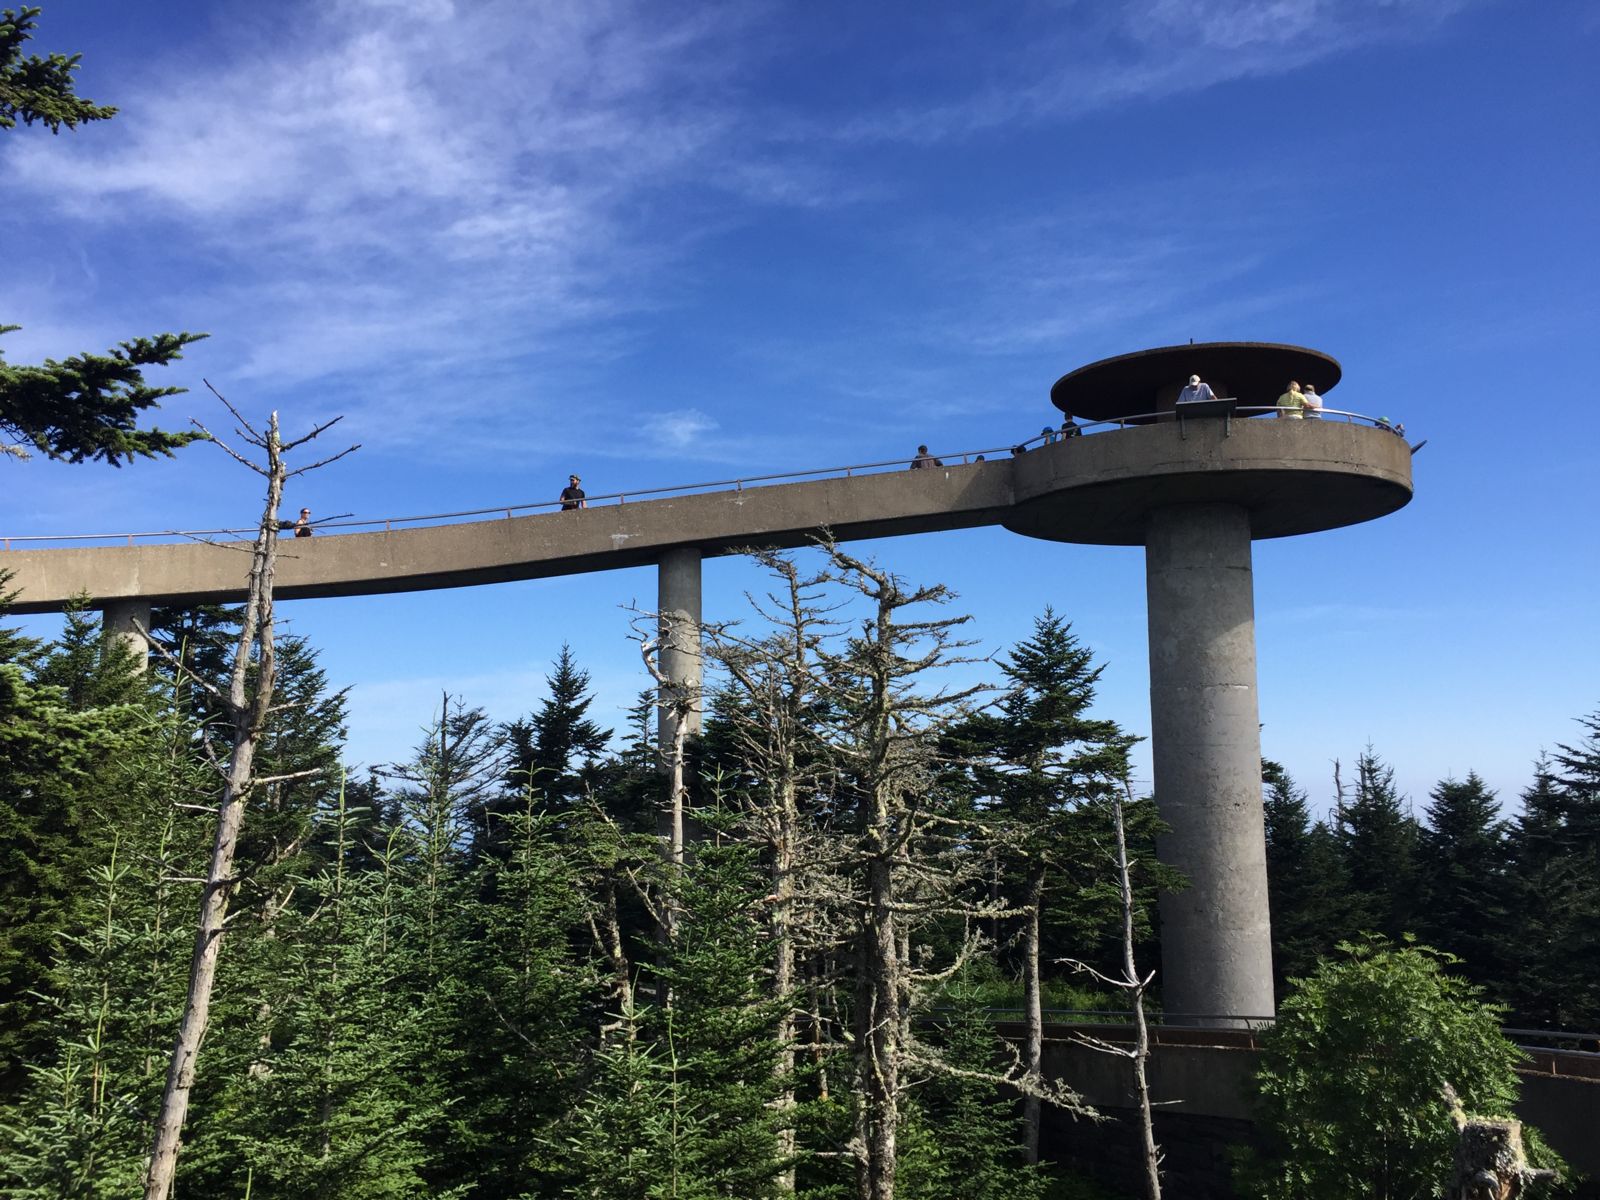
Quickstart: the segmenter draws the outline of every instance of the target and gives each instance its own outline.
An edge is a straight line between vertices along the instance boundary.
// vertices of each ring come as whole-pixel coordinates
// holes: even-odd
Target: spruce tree
[[[25,126],[38,122],[58,134],[63,125],[73,129],[84,123],[108,119],[118,111],[115,107],[98,105],[76,94],[73,76],[79,67],[81,55],[52,53],[45,57],[23,54],[23,47],[33,38],[41,8],[26,6],[0,10],[0,129],[14,129],[19,117]]]
[[[1496,797],[1474,771],[1463,780],[1445,779],[1432,789],[1419,844],[1415,931],[1424,942],[1461,958],[1461,973],[1481,984],[1497,983],[1504,977],[1499,951],[1510,912],[1507,871],[1508,847]]]
[[[58,938],[82,925],[91,871],[104,861],[100,830],[114,828],[124,800],[122,764],[136,759],[149,718],[141,704],[90,705],[89,685],[67,669],[60,648],[49,650],[16,638],[8,649],[20,662],[0,662],[0,908],[7,916],[0,934],[0,1081],[15,1086],[22,1060],[36,1058],[44,1035],[36,992],[51,993]],[[119,682],[90,667],[106,692],[133,691],[130,675]],[[40,673],[83,683],[76,703],[65,686],[40,681]]]
[[[549,693],[534,713],[503,727],[507,752],[505,793],[486,802],[476,838],[483,849],[493,850],[501,843],[496,818],[520,810],[522,795],[531,790],[543,811],[558,815],[567,813],[598,780],[598,762],[613,735],[586,716],[593,702],[589,673],[577,667],[569,645],[564,644],[547,680]]]
[[[1276,988],[1281,995],[1289,979],[1304,976],[1347,932],[1348,886],[1338,843],[1324,822],[1311,823],[1306,796],[1280,764],[1266,759],[1263,764],[1265,834]]]
[[[1600,839],[1596,813],[1600,808],[1600,749],[1596,741],[1599,714],[1581,720],[1587,735],[1577,746],[1559,745],[1556,756],[1538,760],[1532,785],[1522,793],[1522,810],[1513,828],[1511,886],[1514,914],[1505,944],[1506,987],[1519,1022],[1562,1028],[1593,1029],[1600,1020]]]
[[[1037,1078],[1042,1064],[1042,961],[1047,954],[1043,930],[1048,905],[1065,882],[1103,888],[1111,885],[1099,849],[1108,844],[1103,807],[1094,803],[1116,794],[1128,772],[1128,753],[1136,741],[1113,722],[1088,715],[1103,667],[1094,665],[1092,653],[1078,641],[1069,624],[1048,607],[1000,666],[1010,683],[995,709],[975,715],[954,730],[949,742],[978,792],[982,820],[996,822],[1003,829],[1000,874],[1008,886],[1009,898],[1020,911],[1020,960],[1028,1038],[1024,1058],[1026,1069]],[[1069,955],[1087,961],[1102,960],[1109,942],[1116,942],[1116,959],[1121,959],[1114,889],[1096,895],[1092,914],[1106,920],[1102,929],[1071,929]],[[1040,1111],[1037,1095],[1023,1099],[1030,1159],[1037,1159]],[[1059,921],[1063,914],[1059,905],[1050,914]]]
[[[117,467],[138,457],[170,456],[174,450],[206,436],[197,432],[177,433],[137,427],[141,415],[164,398],[186,389],[150,387],[144,380],[143,368],[168,364],[182,357],[182,348],[208,335],[184,332],[131,339],[103,354],[78,354],[61,361],[46,360],[42,366],[16,366],[6,363],[0,351],[0,434],[17,442],[0,441],[0,456],[29,457],[29,447],[50,458],[76,463],[93,458]],[[37,25],[38,7],[0,10],[0,131],[38,122],[53,132],[112,117],[117,110],[76,96],[73,77],[81,56],[53,53],[45,57],[22,54]],[[0,337],[20,326],[0,324]]]
[[[1414,915],[1415,855],[1418,833],[1417,823],[1406,813],[1394,784],[1394,772],[1369,745],[1357,758],[1357,775],[1353,797],[1339,806],[1336,828],[1350,890],[1352,932],[1376,932],[1395,939],[1408,931]]]
[[[992,1077],[1005,1069],[1009,1051],[998,1035],[979,989],[960,980],[948,993],[936,1036],[947,1071],[934,1070],[924,1084],[913,1093],[902,1143],[896,1200],[942,1200],[958,1196],[966,1200],[1036,1200],[1044,1195],[1047,1180],[1038,1167],[1025,1161],[1026,1130],[1012,1099],[993,1083]]]

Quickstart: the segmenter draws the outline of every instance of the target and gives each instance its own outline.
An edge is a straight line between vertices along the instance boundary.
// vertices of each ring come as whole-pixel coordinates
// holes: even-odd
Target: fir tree
[[[81,55],[53,53],[45,57],[34,55],[23,56],[23,48],[32,37],[41,8],[24,6],[19,9],[0,10],[0,129],[14,129],[19,117],[26,126],[38,122],[58,134],[62,125],[75,129],[79,124],[108,119],[118,111],[114,106],[100,106],[76,94],[73,76],[79,67]]]
[[[1263,761],[1266,850],[1276,986],[1281,995],[1288,980],[1308,974],[1321,956],[1329,953],[1346,930],[1347,885],[1340,850],[1334,835],[1323,822],[1311,823],[1306,796],[1279,763]]]
[[[1600,749],[1595,742],[1595,716],[1582,721],[1589,736],[1576,747],[1561,745],[1554,759],[1540,758],[1533,783],[1522,795],[1522,808],[1512,835],[1511,893],[1514,913],[1502,952],[1508,965],[1506,986],[1518,1019],[1532,1024],[1591,1030],[1600,1019],[1600,841],[1595,816],[1600,799],[1593,782],[1600,778]]]
[[[938,1038],[946,1070],[934,1070],[909,1107],[898,1178],[897,1200],[942,1200],[959,1195],[964,1200],[1036,1200],[1044,1194],[1047,1181],[1037,1166],[1025,1162],[1026,1130],[1011,1098],[994,1085],[993,1075],[1004,1070],[1008,1055],[978,989],[959,982],[948,994],[947,1007],[940,1013]]]
[[[1426,943],[1461,958],[1461,971],[1480,985],[1504,978],[1498,952],[1509,916],[1506,837],[1497,799],[1474,771],[1465,780],[1445,779],[1433,788],[1419,844],[1415,931]]]
[[[1404,810],[1394,783],[1394,772],[1369,746],[1357,757],[1357,776],[1353,798],[1339,805],[1336,829],[1349,884],[1351,933],[1365,931],[1397,938],[1408,930],[1414,914],[1415,851],[1418,833],[1417,824]]]
[[[501,798],[488,800],[477,836],[484,847],[495,847],[499,841],[495,818],[520,808],[520,797],[530,789],[544,811],[564,815],[597,782],[598,762],[613,734],[586,717],[593,700],[588,673],[577,667],[569,646],[564,644],[547,680],[549,694],[533,714],[503,727],[507,748],[507,791]]]
[[[1105,846],[1102,809],[1092,803],[1116,793],[1128,771],[1128,753],[1137,740],[1125,734],[1115,722],[1088,716],[1103,667],[1095,666],[1092,653],[1077,640],[1069,623],[1048,608],[1034,621],[1032,632],[999,664],[1010,682],[995,711],[975,715],[952,733],[951,746],[964,761],[982,798],[983,818],[1004,826],[1003,874],[1011,878],[1011,900],[1021,911],[1021,963],[1028,1037],[1024,1061],[1028,1071],[1037,1078],[1042,1064],[1042,931],[1050,894],[1069,878],[1110,884],[1097,848]],[[1099,958],[1083,942],[1108,938],[1120,945],[1111,923],[1099,931],[1071,930],[1074,958]],[[1024,1099],[1030,1159],[1036,1161],[1040,1113],[1037,1095]],[[1111,891],[1096,897],[1096,916],[1108,917],[1120,910]]]

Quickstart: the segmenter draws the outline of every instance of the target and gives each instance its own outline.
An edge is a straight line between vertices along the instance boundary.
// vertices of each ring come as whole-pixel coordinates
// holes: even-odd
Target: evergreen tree
[[[225,1123],[206,1121],[210,1145],[191,1154],[187,1179],[213,1195],[253,1182],[255,1191],[272,1196],[337,1196],[344,1200],[441,1196],[422,1174],[428,1158],[422,1131],[442,1118],[437,1094],[414,1084],[429,1065],[416,1057],[422,1041],[415,1026],[425,1014],[393,989],[384,946],[401,931],[392,913],[385,911],[383,870],[360,870],[356,854],[357,817],[338,794],[317,817],[320,869],[296,880],[303,902],[279,917],[274,934],[284,948],[272,961],[290,984],[269,1011],[255,1013],[256,1052],[223,1105],[235,1114]],[[263,962],[257,945],[253,966],[258,971]]]
[[[1136,741],[1111,721],[1088,716],[1103,667],[1094,666],[1092,653],[1077,640],[1069,623],[1048,608],[1034,621],[1032,632],[999,664],[1010,683],[995,710],[974,715],[954,731],[948,743],[971,776],[984,817],[1003,826],[1000,876],[1009,882],[1009,898],[1021,911],[1021,968],[1028,1035],[1024,1060],[1028,1071],[1037,1078],[1042,1064],[1042,934],[1049,892],[1055,892],[1067,879],[1112,889],[1095,898],[1095,917],[1108,918],[1121,911],[1099,850],[1106,846],[1103,808],[1093,803],[1117,792],[1128,772],[1128,753]],[[1113,938],[1120,959],[1120,926],[1114,919],[1098,930],[1070,929],[1073,958],[1099,959],[1084,942]],[[1024,1101],[1030,1159],[1036,1160],[1040,1117],[1039,1098],[1029,1095]],[[1064,914],[1059,905],[1051,913],[1058,921]]]
[[[1460,958],[1463,973],[1482,985],[1504,978],[1499,953],[1510,912],[1507,875],[1508,851],[1497,799],[1474,771],[1465,780],[1445,779],[1433,788],[1419,844],[1415,931],[1425,942]]]
[[[1349,926],[1344,910],[1348,900],[1342,857],[1334,835],[1323,822],[1311,823],[1306,796],[1280,764],[1266,759],[1263,763],[1265,833],[1276,989],[1282,994],[1289,979],[1309,974],[1319,958],[1330,952]]]
[[[701,845],[681,876],[680,922],[657,967],[672,997],[671,1008],[625,1010],[597,1059],[593,1079],[564,1138],[572,1181],[565,1195],[613,1200],[734,1197],[756,1200],[780,1195],[780,1176],[786,1164],[779,1153],[775,1027],[785,999],[768,994],[760,983],[767,956],[754,903],[761,886],[753,852],[745,845],[715,842]]]
[[[28,446],[50,458],[76,463],[95,458],[116,467],[141,456],[165,455],[206,435],[137,428],[141,415],[161,399],[186,390],[174,387],[156,388],[144,383],[144,367],[166,365],[182,357],[182,348],[208,335],[185,333],[131,339],[103,354],[81,353],[59,362],[47,359],[42,366],[12,366],[0,355],[0,435],[18,439],[16,443],[0,441],[0,456],[28,457]],[[79,65],[80,55],[23,56],[23,46],[32,39],[40,8],[0,9],[0,129],[14,129],[19,118],[26,126],[41,122],[53,132],[112,117],[117,110],[76,96],[73,77]],[[0,324],[0,336],[20,326]]]
[[[155,1087],[141,1070],[138,1035],[143,995],[134,978],[139,932],[127,917],[125,895],[132,870],[115,848],[108,863],[96,871],[98,922],[82,933],[64,933],[56,973],[60,983],[49,1020],[52,1044],[27,1066],[28,1086],[0,1120],[0,1191],[19,1200],[113,1199],[138,1191],[147,1139],[146,1120]]]
[[[19,117],[26,126],[38,122],[58,134],[62,125],[75,129],[78,124],[108,119],[118,111],[115,107],[98,105],[76,94],[73,76],[80,64],[81,55],[53,53],[46,57],[23,55],[23,48],[32,37],[41,8],[25,6],[15,9],[0,10],[0,129],[14,129]]]
[[[68,676],[63,659],[24,639],[9,639],[8,653],[37,670],[31,673],[17,661],[0,663],[0,908],[7,916],[0,933],[0,1081],[15,1085],[23,1058],[34,1059],[43,1050],[41,1016],[33,993],[50,991],[59,938],[86,919],[85,902],[92,871],[105,860],[95,830],[111,828],[122,803],[123,764],[134,761],[148,725],[145,710],[137,704],[78,707],[63,686],[39,681],[39,671]],[[109,691],[133,690],[128,674],[117,684],[111,674],[97,674],[97,686]],[[78,699],[90,700],[86,683]],[[129,665],[112,659],[110,670]]]
[[[1534,783],[1522,794],[1522,809],[1513,831],[1511,882],[1514,916],[1506,941],[1507,989],[1519,1020],[1559,1028],[1593,1029],[1600,1020],[1600,743],[1600,713],[1580,719],[1587,736],[1576,746],[1559,745],[1555,757],[1537,762]]]
[[[1408,930],[1414,914],[1415,856],[1418,833],[1417,824],[1404,810],[1394,783],[1394,771],[1368,746],[1357,758],[1357,775],[1353,799],[1341,803],[1336,816],[1336,829],[1349,886],[1351,931],[1375,932],[1396,939]]]
[[[586,717],[593,702],[589,674],[576,666],[569,646],[564,644],[547,680],[549,694],[533,714],[503,727],[507,750],[506,792],[484,805],[482,825],[477,835],[483,847],[493,849],[500,841],[495,818],[518,810],[521,796],[530,789],[545,811],[558,815],[566,813],[597,782],[598,762],[613,734]]]
[[[1025,1129],[1011,1098],[994,1085],[991,1077],[1004,1070],[1006,1051],[979,989],[959,983],[948,994],[946,1009],[941,1013],[938,1037],[946,1070],[935,1069],[910,1104],[902,1146],[896,1200],[943,1200],[958,1196],[966,1200],[1037,1200],[1045,1194],[1046,1179],[1037,1166],[1024,1162]]]
[[[136,671],[135,653],[120,639],[106,636],[100,620],[81,601],[65,610],[63,633],[53,642],[34,675],[35,683],[61,688],[67,705],[78,711],[136,702],[142,699],[145,691],[144,682]]]

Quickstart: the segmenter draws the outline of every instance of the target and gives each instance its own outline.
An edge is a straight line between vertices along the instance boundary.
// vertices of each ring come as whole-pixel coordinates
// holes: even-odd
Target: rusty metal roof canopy
[[[1051,401],[1058,409],[1084,420],[1112,420],[1171,409],[1172,394],[1195,373],[1243,406],[1272,406],[1292,378],[1325,394],[1339,382],[1343,371],[1335,358],[1309,348],[1275,343],[1213,342],[1154,348],[1101,360],[1079,368],[1060,378],[1051,389]]]

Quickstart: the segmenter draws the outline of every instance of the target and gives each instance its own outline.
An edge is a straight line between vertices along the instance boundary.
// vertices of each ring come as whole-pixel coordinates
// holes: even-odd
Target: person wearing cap
[[[1214,394],[1209,385],[1202,382],[1200,376],[1196,374],[1190,376],[1186,387],[1179,393],[1178,404],[1206,401],[1214,398]]]
[[[587,508],[585,493],[579,485],[581,481],[579,475],[573,474],[569,476],[569,485],[561,491],[560,498],[562,511],[571,511]]]
[[[1298,382],[1291,379],[1285,393],[1278,398],[1276,416],[1280,419],[1302,419],[1304,412],[1307,402]]]
[[[297,519],[294,524],[294,537],[299,538],[311,537],[314,532],[310,524],[311,512],[310,508],[302,508]]]
[[[1304,389],[1304,415],[1306,419],[1320,419],[1320,414],[1323,407],[1323,403],[1314,386],[1308,383]]]

